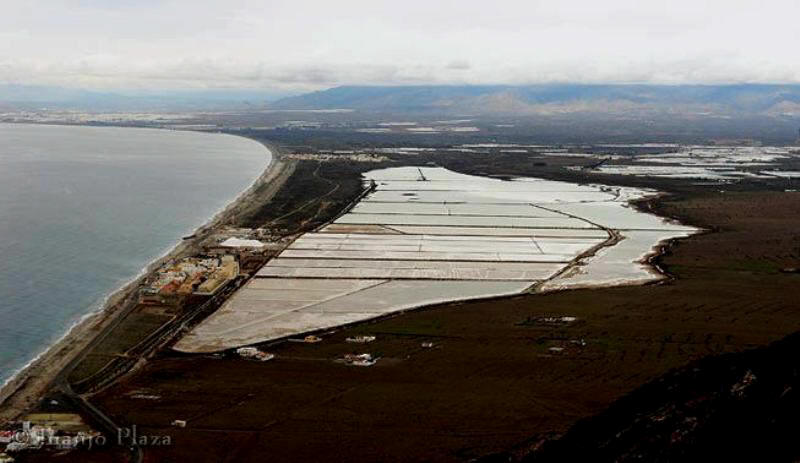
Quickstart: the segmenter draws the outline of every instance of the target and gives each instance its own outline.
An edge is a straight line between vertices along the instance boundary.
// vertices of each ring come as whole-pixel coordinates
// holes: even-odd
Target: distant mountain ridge
[[[261,109],[268,103],[286,95],[286,92],[263,90],[211,89],[120,92],[91,90],[50,86],[11,84],[0,84],[0,108],[39,109],[46,107],[52,109],[69,109],[93,111],[176,111],[222,109]]]
[[[455,86],[346,86],[280,99],[269,106],[273,109],[350,109],[383,112],[431,112],[552,114],[578,112],[657,111],[677,113],[745,113],[778,115],[786,113],[800,115],[800,85],[774,85],[752,84],[730,85],[609,85],[553,84],[520,86],[495,85]]]
[[[265,109],[284,110],[345,109],[379,113],[455,114],[468,115],[528,115],[611,114],[637,117],[652,114],[666,114],[672,116],[772,116],[800,118],[800,85],[743,84],[739,85],[622,85],[556,84],[515,86],[505,85],[344,86],[293,96],[284,91],[265,89],[210,89],[118,92],[15,84],[0,84],[0,106],[3,110],[24,109],[70,109],[92,111],[173,111],[233,110],[256,111]]]

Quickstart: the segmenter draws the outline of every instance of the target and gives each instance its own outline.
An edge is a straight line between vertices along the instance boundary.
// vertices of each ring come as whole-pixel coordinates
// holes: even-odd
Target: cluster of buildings
[[[33,414],[21,422],[13,423],[9,429],[0,430],[0,463],[10,463],[16,460],[12,455],[31,450],[49,449],[58,451],[73,449],[79,447],[90,447],[94,445],[104,445],[104,437],[98,432],[92,430],[85,425],[77,415],[64,413]]]
[[[198,295],[213,295],[230,281],[237,277],[239,273],[239,263],[232,254],[212,257],[190,257],[169,263],[162,267],[140,292],[140,299],[141,303],[164,304],[174,304],[193,294]]]
[[[283,156],[285,159],[318,161],[327,162],[381,162],[391,160],[386,156],[375,153],[370,153],[362,152],[356,153],[352,151],[343,151],[341,152],[336,151],[332,152],[300,153],[294,153]]]
[[[262,267],[267,258],[276,254],[288,244],[289,239],[273,233],[273,231],[265,229],[251,229],[229,228],[214,236],[203,244],[205,254],[211,256],[217,256],[234,255],[239,262],[240,272],[245,273],[253,272]]]
[[[132,113],[97,113],[68,110],[49,109],[44,108],[27,110],[23,109],[0,112],[0,122],[23,123],[56,123],[79,124],[131,124],[153,126],[160,126],[186,119],[186,114]]]
[[[140,302],[144,304],[171,305],[178,305],[190,295],[207,296],[213,295],[241,274],[261,267],[268,256],[277,252],[285,246],[284,242],[262,230],[234,229],[215,236],[203,244],[203,255],[184,258],[168,262],[149,279],[139,293]]]

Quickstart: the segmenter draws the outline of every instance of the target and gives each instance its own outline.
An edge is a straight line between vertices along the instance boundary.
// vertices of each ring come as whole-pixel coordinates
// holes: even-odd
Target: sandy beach
[[[63,370],[86,353],[98,337],[114,326],[136,305],[137,288],[155,270],[167,261],[195,254],[200,251],[199,243],[239,215],[245,213],[269,200],[282,186],[292,173],[295,163],[282,160],[278,148],[264,145],[271,155],[271,161],[263,173],[231,203],[194,232],[191,239],[182,240],[169,252],[147,266],[141,275],[110,295],[101,309],[86,316],[72,327],[66,334],[7,382],[0,390],[0,423],[15,420],[37,403]]]

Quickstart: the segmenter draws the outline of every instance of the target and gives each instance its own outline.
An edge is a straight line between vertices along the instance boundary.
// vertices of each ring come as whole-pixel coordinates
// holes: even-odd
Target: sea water
[[[270,153],[263,145],[248,139],[228,135],[132,128],[0,124],[0,385],[59,338],[79,319],[98,309],[109,294],[137,276],[148,265],[213,216],[254,182],[270,161]]]

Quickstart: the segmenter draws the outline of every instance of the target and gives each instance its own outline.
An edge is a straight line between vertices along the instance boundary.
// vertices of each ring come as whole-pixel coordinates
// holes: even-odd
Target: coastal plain
[[[784,296],[798,285],[797,275],[780,271],[797,263],[798,202],[795,194],[761,186],[726,186],[730,191],[668,179],[647,179],[564,172],[562,167],[576,163],[574,157],[550,157],[547,165],[509,153],[475,162],[468,152],[446,157],[438,153],[393,161],[423,166],[435,160],[449,169],[476,175],[532,176],[583,183],[598,182],[667,191],[675,195],[638,200],[636,208],[688,224],[678,234],[697,227],[706,232],[662,245],[661,251],[647,258],[671,277],[657,284],[562,291],[557,286],[548,292],[468,302],[445,303],[330,330],[319,343],[267,342],[258,346],[277,356],[265,363],[244,360],[228,351],[221,354],[187,354],[162,349],[124,378],[91,395],[92,403],[121,425],[135,424],[142,435],[169,435],[175,445],[143,448],[145,461],[263,461],[264,454],[280,461],[366,461],[464,461],[511,449],[527,450],[567,430],[575,422],[602,410],[619,397],[668,371],[701,357],[764,345],[798,329],[800,317]],[[289,179],[269,204],[239,220],[309,233],[333,220],[298,251],[331,251],[325,235],[359,235],[357,246],[370,246],[361,235],[375,227],[396,227],[368,222],[370,214],[386,213],[373,205],[362,211],[367,217],[354,223],[334,223],[345,206],[364,189],[359,174],[394,165],[390,162],[352,164],[297,161],[290,176],[308,179],[303,189]],[[371,368],[354,368],[339,361],[343,356],[368,351],[381,360]],[[426,224],[402,226],[398,234],[447,236],[447,227]],[[323,258],[294,255],[290,267],[313,273],[315,268],[331,268]],[[571,239],[598,240],[608,236],[607,231],[588,226],[564,229]],[[29,455],[23,461],[87,461],[84,453]],[[91,452],[92,461],[120,461],[117,448]],[[486,227],[459,224],[464,237],[483,236]],[[653,234],[641,239],[660,241],[660,232],[632,226],[630,232]],[[363,347],[346,341],[357,336],[377,336],[375,341]],[[632,276],[653,280],[644,263]],[[520,228],[506,228],[508,237],[520,237]],[[265,268],[283,268],[280,256]],[[371,266],[355,258],[348,267]],[[286,279],[269,277],[250,280],[279,282]],[[468,216],[476,211],[472,205],[459,211]],[[173,427],[174,421],[186,422],[186,428]],[[502,214],[512,217],[518,212],[510,208]],[[611,255],[606,263],[621,262]]]
[[[675,278],[659,285],[575,290],[473,302],[442,305],[336,331],[317,344],[282,343],[269,348],[278,358],[264,364],[228,357],[162,354],[133,376],[98,395],[97,403],[115,417],[138,423],[146,434],[170,433],[181,446],[147,449],[151,461],[176,461],[186,458],[221,460],[235,455],[236,461],[260,461],[265,453],[278,460],[313,461],[323,456],[335,461],[462,461],[513,448],[527,448],[570,427],[578,419],[595,414],[632,389],[694,359],[764,345],[798,329],[800,318],[794,302],[784,296],[798,285],[798,275],[780,273],[780,268],[797,263],[800,212],[795,194],[765,193],[704,193],[680,199],[656,199],[651,202],[661,213],[716,231],[697,235],[673,245],[657,263]],[[357,350],[344,339],[361,333],[378,336],[368,348],[383,359],[372,368],[354,369],[334,361],[343,354]],[[578,319],[570,324],[552,323],[545,318],[566,316]],[[175,418],[188,420],[187,429],[174,429],[168,425]],[[142,391],[158,399],[134,399]],[[422,341],[434,343],[433,349],[420,348]]]

